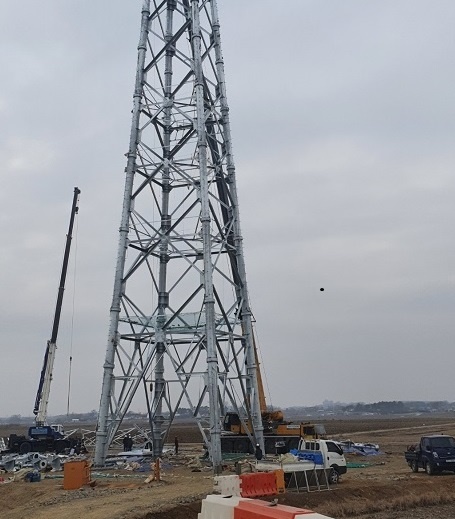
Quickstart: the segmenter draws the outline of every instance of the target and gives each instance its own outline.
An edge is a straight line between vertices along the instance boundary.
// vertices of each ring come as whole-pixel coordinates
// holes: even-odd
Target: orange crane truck
[[[282,410],[268,410],[265,395],[259,363],[256,344],[253,339],[256,362],[258,390],[264,436],[264,445],[266,454],[284,453],[297,448],[301,439],[311,439],[326,438],[325,427],[321,424],[315,424],[308,422],[293,423],[284,420],[284,416]],[[248,421],[241,420],[237,412],[227,412],[224,417],[223,432],[221,439],[221,448],[223,453],[254,453],[254,446],[251,440],[252,429]]]

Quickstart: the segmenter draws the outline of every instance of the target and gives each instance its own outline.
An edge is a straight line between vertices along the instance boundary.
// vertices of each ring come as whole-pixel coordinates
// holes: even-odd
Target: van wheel
[[[339,475],[338,471],[334,468],[331,468],[329,473],[328,480],[330,485],[334,485],[339,483]]]
[[[418,471],[418,463],[415,459],[413,462],[412,460],[410,467],[411,465],[411,468],[412,472],[417,473]]]
[[[433,465],[430,461],[427,461],[425,465],[425,472],[429,475],[434,475],[435,473],[435,469]]]

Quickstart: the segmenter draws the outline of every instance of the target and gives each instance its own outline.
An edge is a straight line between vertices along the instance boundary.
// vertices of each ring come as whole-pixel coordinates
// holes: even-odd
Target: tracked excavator
[[[307,422],[294,423],[285,420],[282,410],[269,410],[267,406],[255,339],[253,337],[253,344],[255,353],[259,401],[264,432],[264,445],[266,454],[272,454],[289,452],[290,449],[298,448],[300,439],[315,439],[327,437],[324,425]],[[251,440],[252,436],[252,429],[248,419],[242,419],[237,412],[227,412],[224,417],[223,427],[224,431],[221,438],[221,447],[223,453],[254,453],[254,446]]]

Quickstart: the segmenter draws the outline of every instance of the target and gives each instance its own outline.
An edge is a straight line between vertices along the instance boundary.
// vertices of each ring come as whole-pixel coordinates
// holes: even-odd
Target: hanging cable
[[[70,404],[71,382],[72,373],[73,347],[74,320],[75,310],[76,281],[77,266],[78,232],[78,220],[76,217],[76,226],[74,250],[74,261],[73,284],[72,313],[71,318],[70,346],[69,365],[68,382],[67,405],[67,417],[70,413]]]

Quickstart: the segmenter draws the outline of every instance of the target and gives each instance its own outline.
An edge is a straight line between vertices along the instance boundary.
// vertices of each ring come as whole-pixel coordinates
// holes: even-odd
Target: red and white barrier
[[[259,500],[244,498],[237,496],[230,496],[210,495],[202,501],[202,506],[201,511],[198,515],[198,519],[332,519],[326,516],[316,513],[310,510],[291,507]]]
[[[277,471],[248,473],[240,475],[217,476],[214,480],[214,492],[227,496],[238,496],[248,498],[277,495],[284,492],[284,477],[282,469]]]
[[[201,512],[198,515],[198,519],[234,519],[234,511],[240,501],[245,499],[237,496],[208,495],[202,502]]]

